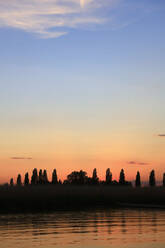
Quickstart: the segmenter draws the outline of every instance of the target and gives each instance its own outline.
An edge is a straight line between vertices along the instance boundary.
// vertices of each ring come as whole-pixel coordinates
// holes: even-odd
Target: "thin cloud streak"
[[[32,160],[32,158],[30,157],[12,157],[9,159],[16,160]]]
[[[165,134],[158,134],[158,137],[165,137]]]
[[[128,164],[133,165],[149,165],[149,163],[141,162],[133,161],[129,161]]]

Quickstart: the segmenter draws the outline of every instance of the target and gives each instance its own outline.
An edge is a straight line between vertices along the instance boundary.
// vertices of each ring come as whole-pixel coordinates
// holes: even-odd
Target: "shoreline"
[[[14,212],[31,212],[67,210],[73,210],[80,209],[101,207],[102,208],[140,208],[165,209],[165,187],[151,187],[135,188],[127,186],[120,187],[110,186],[78,186],[50,185],[45,185],[43,186],[25,186],[21,187],[17,186],[11,187],[0,187],[0,213],[3,212],[9,213]]]

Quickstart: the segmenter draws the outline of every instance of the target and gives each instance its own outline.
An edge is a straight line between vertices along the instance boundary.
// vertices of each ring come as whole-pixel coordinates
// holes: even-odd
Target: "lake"
[[[28,248],[32,247],[51,248],[55,247],[58,248],[70,247],[87,248],[112,248],[116,247],[131,248],[165,248],[165,210],[119,209],[114,209],[98,210],[92,209],[94,210],[82,211],[64,211],[52,213],[26,214],[0,215],[0,248]]]

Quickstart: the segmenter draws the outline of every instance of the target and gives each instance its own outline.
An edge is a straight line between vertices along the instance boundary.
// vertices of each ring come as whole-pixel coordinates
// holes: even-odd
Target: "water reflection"
[[[156,247],[161,248],[165,247],[165,239],[164,235],[165,229],[165,211],[157,210],[131,210],[125,209],[121,210],[113,209],[108,210],[98,210],[70,212],[61,212],[42,214],[10,215],[0,215],[0,248],[17,248],[42,247],[46,248],[59,247],[91,247],[89,248],[97,247],[101,248],[108,247],[142,247],[149,248]]]

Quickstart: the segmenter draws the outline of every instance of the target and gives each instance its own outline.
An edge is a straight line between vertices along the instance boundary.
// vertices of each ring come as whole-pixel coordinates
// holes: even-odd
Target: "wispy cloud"
[[[32,158],[30,157],[12,157],[9,159],[16,160],[32,160]]]
[[[149,165],[149,163],[142,162],[134,161],[129,161],[128,164],[133,165]]]
[[[0,27],[10,27],[20,29],[25,31],[34,33],[38,35],[42,38],[55,38],[67,34],[69,28],[76,28],[85,25],[89,25],[94,24],[98,25],[104,23],[107,19],[97,11],[107,5],[107,0],[49,0],[0,0]],[[108,0],[108,7],[111,8],[121,0]]]
[[[124,27],[135,21],[136,19],[141,18],[141,13],[145,14],[153,10],[157,7],[158,3],[153,4],[147,0],[140,0],[136,1],[128,0],[0,0],[0,27],[7,27],[19,29],[28,32],[33,33],[42,38],[55,38],[67,34],[70,28],[80,28],[84,27],[87,28],[95,26],[99,26],[105,24],[113,29],[115,28]]]

